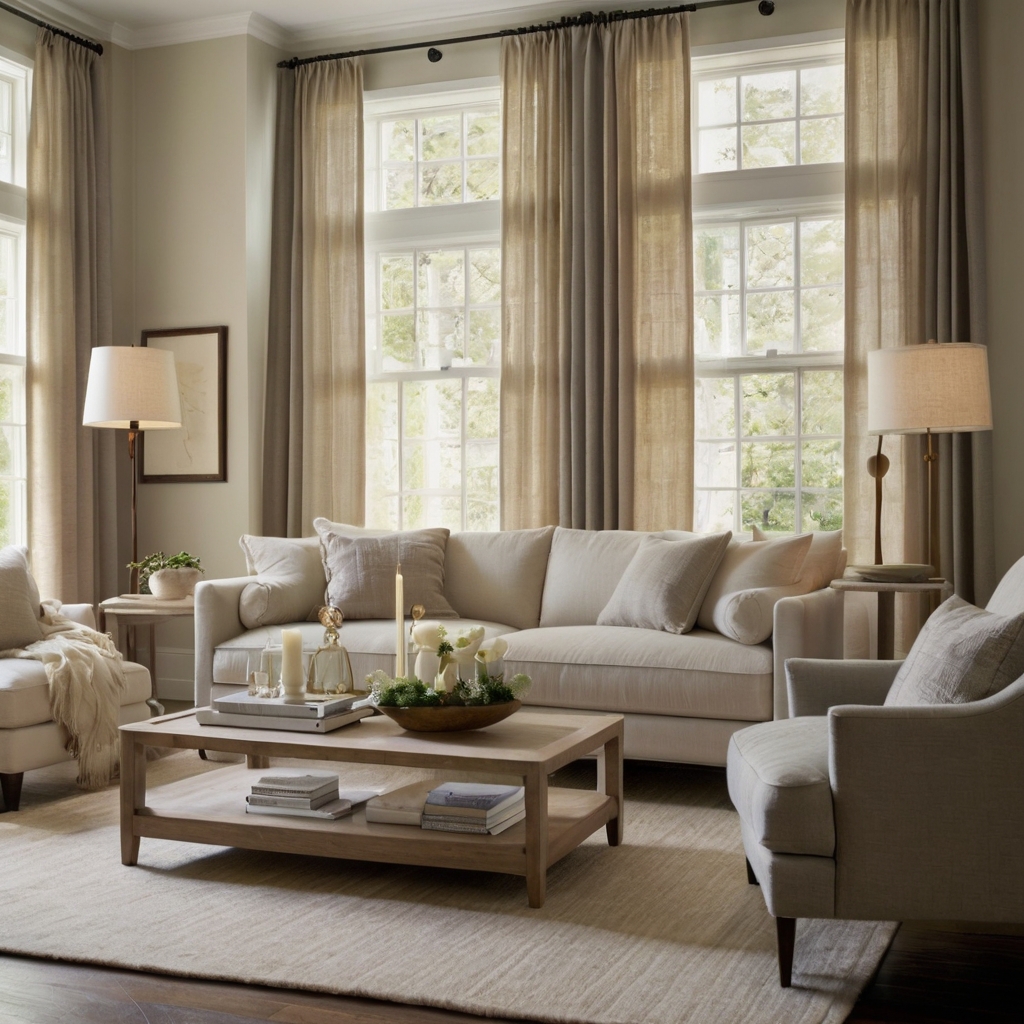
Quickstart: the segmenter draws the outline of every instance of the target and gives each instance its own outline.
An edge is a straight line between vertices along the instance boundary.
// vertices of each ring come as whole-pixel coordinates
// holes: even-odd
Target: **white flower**
[[[462,666],[467,666],[472,664],[478,649],[484,637],[484,627],[479,624],[453,632],[449,638],[453,648],[452,660]]]
[[[486,664],[490,664],[504,657],[508,647],[507,641],[501,637],[497,637],[483,642],[478,649],[477,658]]]
[[[440,644],[444,634],[444,627],[438,622],[419,622],[412,627],[412,638],[418,647],[435,652]]]

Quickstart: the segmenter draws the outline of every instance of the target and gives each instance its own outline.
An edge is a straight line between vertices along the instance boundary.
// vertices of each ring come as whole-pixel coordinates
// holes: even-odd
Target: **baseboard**
[[[193,701],[195,694],[195,677],[194,673],[195,655],[193,649],[167,648],[157,646],[156,656],[157,680],[157,697],[173,700]]]

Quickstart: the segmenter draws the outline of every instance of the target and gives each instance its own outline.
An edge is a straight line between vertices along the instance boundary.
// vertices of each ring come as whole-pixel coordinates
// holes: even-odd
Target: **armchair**
[[[786,664],[790,718],[762,723],[735,733],[729,747],[727,772],[730,795],[739,814],[749,881],[761,886],[769,913],[776,918],[781,986],[791,985],[797,917],[867,920],[954,920],[968,922],[1024,922],[1024,873],[1020,868],[1024,828],[1024,676],[989,698],[971,703],[904,707],[882,705],[901,662],[789,659]],[[1024,558],[1007,573],[987,609],[1005,615],[1024,611]]]

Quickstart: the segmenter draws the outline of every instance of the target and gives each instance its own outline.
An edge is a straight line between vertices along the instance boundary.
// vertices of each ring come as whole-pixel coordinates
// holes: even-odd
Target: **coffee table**
[[[410,734],[382,715],[327,734],[305,733],[198,725],[193,710],[121,726],[121,852],[123,865],[137,865],[141,838],[157,838],[270,851],[393,863],[489,871],[525,876],[530,907],[544,905],[547,869],[605,825],[609,845],[617,846],[623,838],[622,762],[623,718],[619,715],[581,715],[520,712],[488,728],[458,733]],[[267,769],[271,757],[412,767],[440,771],[498,773],[522,777],[525,790],[525,819],[495,837],[438,832],[402,825],[367,823],[363,809],[339,821],[246,815],[244,798],[255,778],[251,769]],[[215,750],[246,755],[247,764],[221,769],[154,789],[146,796],[146,746]],[[598,791],[555,788],[548,785],[548,775],[582,756],[598,752]]]

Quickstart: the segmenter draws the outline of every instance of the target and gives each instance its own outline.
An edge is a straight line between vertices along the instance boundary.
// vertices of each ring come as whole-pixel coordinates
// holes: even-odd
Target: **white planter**
[[[186,598],[193,593],[195,585],[200,579],[202,574],[200,570],[193,568],[166,568],[150,574],[149,585],[152,595],[160,599],[173,600]]]

